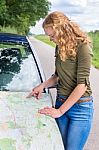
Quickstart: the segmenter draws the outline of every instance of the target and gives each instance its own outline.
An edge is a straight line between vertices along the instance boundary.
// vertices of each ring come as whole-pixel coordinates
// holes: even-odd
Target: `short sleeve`
[[[91,65],[91,61],[92,57],[93,53],[92,55],[92,50],[90,46],[87,44],[82,44],[79,48],[77,54],[77,61],[78,59],[77,64],[78,62],[77,69],[77,84],[83,84],[87,85],[90,84],[89,79]]]

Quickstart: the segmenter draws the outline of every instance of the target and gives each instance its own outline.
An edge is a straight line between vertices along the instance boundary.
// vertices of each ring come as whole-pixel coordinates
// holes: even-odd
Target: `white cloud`
[[[87,0],[71,0],[70,3],[74,5],[79,6],[86,7],[87,5]]]
[[[86,31],[98,29],[99,31],[99,14],[98,16],[99,12],[99,0],[49,0],[52,4],[52,5],[51,9],[49,13],[55,11],[60,11],[67,15],[72,20],[73,20],[78,23],[81,27],[82,28]],[[42,24],[43,20],[41,20],[41,21],[37,23],[35,27],[34,26],[32,30],[33,32],[34,33],[39,34],[44,33],[43,29],[42,28]]]

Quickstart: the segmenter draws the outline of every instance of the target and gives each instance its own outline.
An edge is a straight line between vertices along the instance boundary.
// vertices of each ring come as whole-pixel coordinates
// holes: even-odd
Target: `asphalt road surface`
[[[93,67],[91,69],[91,78],[90,76],[91,85],[93,93],[94,101],[94,115],[93,124],[90,135],[86,144],[84,148],[84,150],[99,150],[99,70],[98,70]],[[55,51],[54,48],[32,37],[30,37],[31,43],[32,41],[33,46],[36,50],[38,55],[41,62],[41,64],[45,73],[46,79],[48,79],[54,72],[54,57],[55,59],[54,54]],[[52,93],[53,99],[55,99],[56,93],[55,89],[51,91]]]

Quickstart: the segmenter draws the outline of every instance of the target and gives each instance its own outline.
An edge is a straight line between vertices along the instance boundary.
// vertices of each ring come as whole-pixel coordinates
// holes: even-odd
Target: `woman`
[[[34,88],[30,94],[30,96],[34,96],[39,99],[43,90],[43,89],[54,85],[57,84],[57,96],[56,101],[55,108],[49,108],[47,107],[40,110],[39,109],[39,113],[43,114],[48,115],[56,119],[59,128],[61,133],[65,149],[66,150],[82,150],[88,137],[90,130],[92,122],[93,110],[93,97],[91,96],[92,92],[90,86],[89,77],[90,73],[91,61],[92,52],[91,51],[91,43],[87,35],[82,31],[81,30],[78,25],[73,22],[61,12],[53,12],[46,17],[43,23],[43,26],[45,33],[51,38],[49,39],[56,43],[56,50],[55,54],[56,58],[55,63],[56,71],[55,69],[55,74],[46,81]]]

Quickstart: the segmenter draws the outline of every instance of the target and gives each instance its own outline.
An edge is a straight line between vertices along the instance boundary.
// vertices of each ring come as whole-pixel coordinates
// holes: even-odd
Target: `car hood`
[[[25,92],[0,92],[0,146],[2,147],[0,147],[2,150],[4,146],[5,148],[5,150],[10,149],[17,150],[15,149],[31,150],[35,149],[44,150],[49,149],[50,146],[50,150],[55,150],[59,149],[63,150],[63,145],[62,141],[58,128],[54,119],[48,116],[43,115],[38,113],[38,110],[42,108],[47,106],[51,107],[51,99],[49,94],[43,94],[41,99],[39,100],[33,97],[29,98],[27,98],[25,97],[29,94]],[[58,144],[55,143],[57,142]]]

